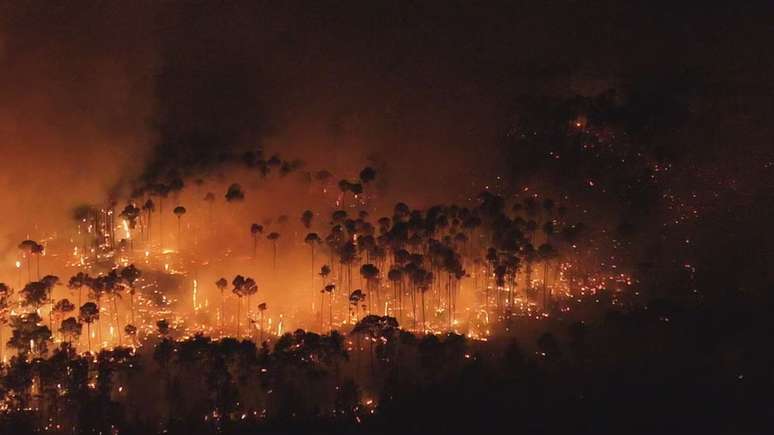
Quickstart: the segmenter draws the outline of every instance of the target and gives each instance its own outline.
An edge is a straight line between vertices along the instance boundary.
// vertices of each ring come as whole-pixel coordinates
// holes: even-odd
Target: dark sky
[[[6,195],[4,206],[21,205],[38,215],[53,182],[65,187],[58,192],[64,210],[44,213],[58,215],[77,202],[98,200],[112,185],[136,178],[154,162],[174,160],[183,166],[193,157],[260,146],[344,173],[366,161],[388,162],[393,174],[428,172],[427,188],[448,189],[446,181],[470,170],[481,172],[505,170],[497,152],[498,136],[512,114],[512,102],[518,95],[592,95],[611,87],[624,88],[634,83],[670,83],[678,78],[694,83],[688,94],[702,96],[694,109],[728,120],[706,121],[716,148],[725,148],[728,132],[717,126],[731,123],[737,145],[760,151],[770,145],[770,129],[766,127],[772,99],[771,7],[764,2],[591,2],[562,0],[531,2],[414,1],[410,2],[115,2],[1,2],[0,9],[0,139],[4,156],[0,187],[15,195]],[[410,177],[394,176],[398,187],[407,189],[415,182]]]

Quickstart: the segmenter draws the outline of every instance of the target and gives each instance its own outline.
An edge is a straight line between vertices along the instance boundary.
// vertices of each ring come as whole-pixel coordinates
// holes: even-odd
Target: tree
[[[147,232],[147,239],[151,241],[151,228],[152,230],[151,222],[152,214],[155,210],[155,204],[152,199],[148,198],[142,206],[142,210],[146,212]]]
[[[360,272],[362,277],[366,280],[368,293],[371,293],[373,297],[374,289],[376,294],[375,302],[376,308],[376,312],[379,312],[380,303],[379,288],[378,277],[379,279],[379,269],[375,265],[371,264],[365,264],[361,266]]]
[[[387,278],[390,282],[393,287],[396,298],[398,300],[400,315],[399,319],[402,323],[403,319],[403,313],[404,309],[403,304],[403,273],[402,269],[398,266],[393,266],[388,273]]]
[[[327,281],[328,277],[332,271],[330,266],[324,264],[320,269],[319,275],[320,275],[322,279],[324,285]],[[321,291],[322,296],[321,300],[320,311],[321,333],[322,333],[323,324],[324,320],[323,316],[324,298],[324,291],[325,290]]]
[[[82,287],[87,286],[88,288],[88,284],[91,280],[91,277],[87,274],[83,272],[79,272],[70,278],[67,287],[72,290],[78,290],[78,306],[82,305]]]
[[[366,295],[361,289],[357,289],[351,293],[349,297],[350,311],[350,321],[355,313],[356,314],[357,310],[365,299]]]
[[[71,344],[79,339],[82,333],[82,324],[74,317],[69,317],[62,321],[59,330],[60,333],[65,340],[67,342]]]
[[[131,315],[130,319],[133,326],[135,322],[134,319],[134,296],[136,291],[135,288],[135,282],[140,278],[142,274],[140,270],[135,267],[134,264],[130,264],[130,265],[122,269],[120,273],[121,279],[129,286],[130,302],[130,307]]]
[[[322,241],[317,233],[311,232],[306,235],[304,242],[311,248],[312,279],[312,289],[316,288],[315,287],[314,283],[315,277],[315,250],[316,246],[322,243]]]
[[[237,337],[240,336],[241,312],[241,299],[245,296],[249,297],[257,292],[257,286],[254,280],[248,277],[246,278],[241,275],[237,275],[232,282],[233,287],[232,292],[238,297],[237,328]],[[249,305],[248,307],[248,316],[249,314]]]
[[[91,353],[91,335],[90,330],[91,324],[99,319],[99,312],[98,308],[96,304],[92,302],[88,302],[80,307],[79,312],[79,317],[81,321],[87,324],[88,349]]]
[[[59,321],[69,313],[75,310],[75,305],[71,303],[67,298],[59,300],[53,307],[52,311],[57,319]]]
[[[425,311],[425,294],[429,289],[433,281],[433,274],[421,268],[416,268],[411,272],[410,278],[415,289],[420,293],[421,301],[423,332],[427,331]]]
[[[276,232],[271,232],[267,237],[268,240],[272,241],[273,247],[273,268],[276,273],[276,268],[277,246],[277,241],[280,237],[280,234]]]
[[[324,287],[323,292],[329,294],[329,325],[331,330],[333,330],[333,293],[336,287],[335,284],[329,284]]]
[[[34,281],[26,284],[24,288],[21,290],[22,302],[23,306],[32,306],[37,310],[48,301],[48,295],[49,287],[46,282],[40,281]]]
[[[363,184],[368,184],[374,180],[376,176],[376,172],[373,168],[366,166],[368,167],[363,168],[360,173],[359,176],[360,179]]]
[[[245,196],[241,186],[236,183],[234,183],[229,186],[225,195],[226,201],[230,203],[233,202],[240,202],[244,200]]]
[[[137,220],[140,216],[141,210],[137,207],[130,201],[125,207],[119,216],[126,222],[129,229],[130,249],[133,250],[133,239],[131,236],[131,231],[135,229],[137,224]]]
[[[310,229],[311,227],[312,221],[314,217],[314,213],[310,210],[305,210],[302,214],[300,219],[302,223],[306,229]]]
[[[47,343],[51,338],[51,330],[46,326],[40,326],[42,319],[36,312],[31,312],[12,317],[11,321],[11,325],[13,332],[7,346],[16,349],[23,357],[30,353],[39,355],[47,352]]]
[[[118,269],[113,269],[107,274],[98,278],[101,282],[101,286],[105,294],[110,295],[113,303],[113,326],[119,341],[120,346],[122,341],[121,330],[118,325],[119,313],[117,299],[121,297],[121,293],[125,290],[125,288],[119,275]]]
[[[178,206],[174,208],[173,213],[177,218],[178,222],[178,251],[180,250],[181,244],[181,220],[182,216],[186,213],[186,208],[182,206]]]
[[[250,232],[252,236],[253,240],[253,258],[257,257],[256,256],[257,246],[258,235],[262,234],[264,229],[263,225],[257,224],[258,223],[253,223],[250,228]]]
[[[222,277],[215,282],[216,287],[219,289],[221,297],[220,320],[221,334],[224,328],[224,307],[225,297],[224,292],[228,285],[228,281]]]
[[[43,251],[43,247],[36,242],[28,239],[21,242],[18,247],[27,258],[28,282],[32,281],[31,276],[31,264],[32,256],[36,254],[41,254]],[[38,277],[39,275],[39,260],[38,262]]]

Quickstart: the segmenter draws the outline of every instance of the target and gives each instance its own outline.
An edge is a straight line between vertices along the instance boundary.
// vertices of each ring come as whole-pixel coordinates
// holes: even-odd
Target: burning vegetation
[[[324,14],[311,5],[272,9],[238,1],[236,5],[88,6],[76,15],[65,7],[42,14],[33,6],[0,7],[0,79],[17,85],[0,91],[0,146],[10,157],[0,161],[0,205],[8,211],[0,232],[0,434],[460,433],[522,431],[530,433],[762,433],[768,424],[772,353],[764,349],[772,297],[771,215],[774,161],[764,114],[771,103],[739,97],[745,79],[718,70],[640,71],[642,60],[608,73],[610,59],[622,59],[620,48],[598,47],[596,36],[583,43],[565,8],[546,5],[515,14],[504,7],[404,5],[381,6],[341,5]],[[543,28],[574,28],[559,37],[568,58],[557,64]],[[586,25],[606,21],[572,5]],[[632,25],[627,13],[610,6],[609,13]],[[39,27],[66,38],[50,38],[31,30]],[[81,61],[66,60],[60,53],[73,51]],[[545,27],[546,17],[557,17],[558,25]],[[532,55],[508,61],[518,52]]]

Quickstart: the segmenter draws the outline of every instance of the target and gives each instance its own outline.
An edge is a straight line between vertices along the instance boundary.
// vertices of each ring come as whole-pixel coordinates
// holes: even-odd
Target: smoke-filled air
[[[472,433],[479,431],[539,433],[765,433],[772,352],[765,348],[772,284],[772,57],[763,54],[769,7],[694,6],[568,2],[77,2],[3,2],[0,9],[0,416],[2,434]]]

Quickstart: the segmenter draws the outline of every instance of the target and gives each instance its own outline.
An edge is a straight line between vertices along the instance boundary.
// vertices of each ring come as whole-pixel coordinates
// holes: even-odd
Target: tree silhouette
[[[31,274],[31,264],[32,256],[41,254],[43,251],[43,247],[36,242],[28,239],[21,242],[18,247],[27,258],[28,282],[32,281]],[[38,262],[38,271],[37,273],[39,277],[39,259]]]
[[[137,207],[131,202],[125,206],[119,216],[126,222],[129,229],[130,249],[133,250],[133,239],[131,235],[131,231],[135,229],[137,224],[137,220],[140,216],[141,210]]]
[[[361,266],[360,273],[362,277],[366,280],[367,286],[367,292],[373,295],[375,291],[376,296],[375,301],[376,308],[376,312],[380,312],[380,304],[379,285],[378,281],[379,275],[379,269],[375,265],[371,264],[365,264]]]
[[[147,232],[147,239],[150,240],[152,239],[151,235],[152,224],[151,226],[152,218],[152,214],[155,210],[155,204],[152,199],[148,198],[142,206],[142,210],[146,212]]]
[[[332,272],[331,267],[327,265],[321,266],[319,274],[323,280],[323,284],[327,284],[327,279],[331,272]],[[320,316],[321,330],[322,334],[324,318],[323,314],[324,300],[324,295],[325,293],[323,289],[321,292]]]
[[[228,281],[222,277],[215,282],[216,287],[219,289],[221,297],[220,317],[220,321],[221,333],[224,329],[224,315],[225,317],[224,309],[225,297],[224,292],[228,285]]]
[[[257,257],[256,256],[257,245],[258,235],[262,234],[264,229],[265,228],[261,225],[256,223],[252,223],[250,228],[250,232],[252,236],[253,240],[253,258]]]
[[[59,331],[65,341],[72,344],[74,342],[78,340],[82,333],[82,324],[74,317],[69,317],[63,320],[59,329]]]
[[[180,250],[182,237],[181,236],[181,220],[182,216],[186,214],[186,208],[182,206],[178,206],[174,208],[173,213],[177,218],[178,228],[178,239],[177,237],[178,245],[178,251]]]
[[[403,319],[404,308],[403,301],[403,273],[402,269],[398,266],[393,266],[389,271],[387,277],[391,284],[393,288],[395,297],[398,301],[400,315],[399,319],[402,323]]]
[[[359,174],[360,181],[364,184],[368,184],[374,180],[376,176],[376,173],[374,169],[370,167],[364,167]]]
[[[135,285],[136,281],[140,278],[142,274],[140,270],[135,267],[133,263],[121,270],[120,275],[121,279],[127,284],[129,288],[130,300],[130,317],[131,323],[133,326],[135,322],[134,315],[134,296],[136,292]]]
[[[237,337],[240,336],[241,312],[241,299],[245,296],[249,297],[257,292],[257,286],[254,280],[248,277],[246,278],[241,275],[237,275],[232,282],[233,287],[232,291],[238,298],[237,327]],[[249,301],[248,303],[248,316],[249,314]]]
[[[70,278],[67,285],[69,289],[78,291],[78,306],[80,307],[82,304],[82,289],[84,286],[88,287],[88,283],[90,282],[91,278],[89,275],[83,272],[79,272]]]
[[[99,310],[96,304],[92,302],[87,302],[80,307],[79,312],[79,317],[81,321],[87,324],[88,349],[91,353],[91,335],[90,330],[91,324],[99,319]]]
[[[226,202],[239,202],[244,200],[245,196],[241,186],[236,183],[234,183],[229,186],[225,195]]]
[[[315,279],[315,250],[316,246],[322,243],[322,241],[317,233],[310,232],[306,236],[304,241],[309,247],[310,245],[311,253],[312,275],[311,288],[314,289],[315,287],[314,283]]]
[[[62,318],[69,313],[75,310],[75,305],[71,303],[67,298],[57,301],[54,305],[51,310],[54,315],[57,319],[57,320],[61,322]]]
[[[330,330],[333,331],[333,294],[336,288],[335,284],[328,284],[323,288],[323,292],[329,294],[329,322]]]
[[[350,320],[352,320],[353,316],[356,315],[357,310],[365,299],[366,295],[361,289],[357,289],[351,293],[349,297],[350,313]]]
[[[7,345],[12,348],[17,350],[21,357],[25,357],[29,354],[37,355],[41,355],[47,352],[47,344],[51,339],[51,330],[46,326],[41,326],[40,323],[42,319],[36,312],[22,314],[11,318],[12,335]]]
[[[273,269],[276,273],[276,268],[277,246],[277,241],[280,237],[280,234],[276,232],[272,232],[267,235],[267,239],[271,241],[273,246]]]
[[[302,214],[300,219],[302,223],[306,229],[310,229],[314,215],[312,211],[310,210],[305,210]]]

